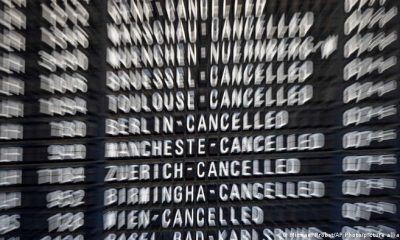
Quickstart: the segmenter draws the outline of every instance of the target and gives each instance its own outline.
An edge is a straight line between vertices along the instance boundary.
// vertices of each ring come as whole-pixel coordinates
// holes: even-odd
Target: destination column
[[[197,105],[198,70],[199,54],[198,50],[199,38],[199,1],[124,1],[108,0],[107,43],[106,95],[105,146],[105,156],[106,162],[104,180],[105,184],[104,197],[103,224],[104,240],[132,238],[155,239],[172,239],[161,231],[163,214],[193,202],[182,200],[184,192],[182,185],[188,184],[185,173],[186,163],[190,158],[200,155],[198,148],[205,154],[205,140],[188,134],[185,127],[186,117],[196,115]]]

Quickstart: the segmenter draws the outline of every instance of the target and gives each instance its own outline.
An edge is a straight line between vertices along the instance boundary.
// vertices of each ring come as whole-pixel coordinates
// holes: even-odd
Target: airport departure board
[[[0,240],[299,240],[340,239],[345,240],[400,239],[400,220],[399,215],[400,85],[399,0],[0,0]]]

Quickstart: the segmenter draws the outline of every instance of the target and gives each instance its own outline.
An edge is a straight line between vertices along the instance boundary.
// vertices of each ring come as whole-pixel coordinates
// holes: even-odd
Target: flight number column
[[[38,207],[46,209],[34,216],[36,223],[37,238],[42,240],[61,239],[70,239],[77,240],[90,239],[89,235],[93,222],[89,219],[88,210],[93,202],[92,192],[89,188],[94,179],[93,169],[90,165],[93,161],[94,148],[89,137],[94,135],[96,128],[90,117],[96,110],[96,105],[91,95],[90,87],[96,84],[93,75],[90,71],[90,54],[94,51],[91,47],[93,29],[90,29],[91,24],[89,8],[91,3],[89,0],[50,1],[44,0],[36,2],[40,17],[37,27],[40,34],[37,44],[38,58],[36,67],[37,81],[35,90],[38,97],[38,104],[36,124],[37,131],[35,147],[36,161],[47,164],[38,164],[36,169],[38,189],[35,197]]]

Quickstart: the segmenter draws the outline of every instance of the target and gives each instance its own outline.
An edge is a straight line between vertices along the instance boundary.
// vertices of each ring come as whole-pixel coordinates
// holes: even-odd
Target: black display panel
[[[399,72],[398,0],[71,0],[0,0],[0,240],[73,240],[94,239],[117,240],[250,240],[317,239],[395,239],[399,238],[399,118]]]

